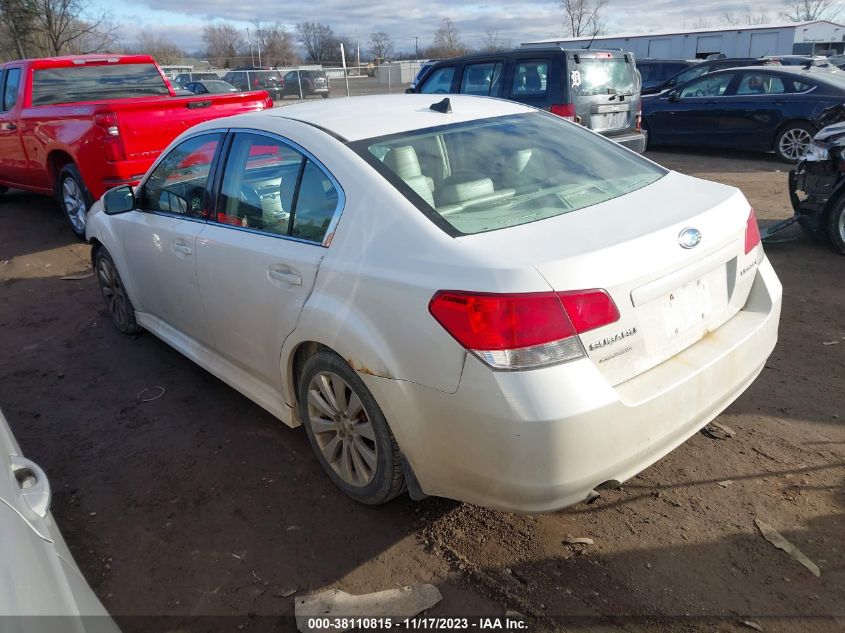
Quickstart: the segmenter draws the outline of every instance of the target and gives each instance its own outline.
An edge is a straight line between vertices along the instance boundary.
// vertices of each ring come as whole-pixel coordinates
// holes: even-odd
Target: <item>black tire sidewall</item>
[[[63,198],[63,185],[66,179],[72,178],[75,181],[81,192],[86,206],[86,224],[87,222],[87,214],[92,204],[91,197],[77,168],[74,164],[67,164],[59,172],[56,188],[56,197],[62,213],[71,229],[78,238],[85,239],[85,234],[84,227],[82,233],[78,232],[71,222],[66,210]]]
[[[119,323],[109,309],[109,315],[112,322],[119,331],[126,334],[133,334],[138,333],[141,329],[136,322],[134,306],[126,291],[125,286],[114,261],[106,249],[101,247],[97,250],[94,263],[96,277],[105,303],[106,299],[102,286],[99,279],[99,270],[102,259],[108,261],[112,268],[113,274],[117,276],[120,281],[120,290],[123,295],[126,305],[127,311],[125,323]],[[106,307],[108,311],[108,305]]]
[[[780,141],[785,134],[791,130],[800,129],[805,131],[810,134],[811,138],[815,135],[816,131],[810,124],[799,122],[792,122],[781,127],[775,137],[774,150],[776,155],[780,160],[789,164],[797,164],[800,159],[790,159],[783,155],[780,150]]]
[[[845,212],[845,195],[842,195],[831,208],[827,219],[828,237],[830,244],[835,251],[841,254],[845,255],[845,242],[839,230],[839,225],[840,219]]]
[[[338,355],[329,351],[320,351],[306,361],[301,371],[297,388],[299,404],[299,413],[310,444],[322,468],[340,490],[357,501],[371,505],[376,505],[388,501],[401,492],[402,486],[396,486],[396,473],[398,454],[396,444],[383,413],[369,390],[354,370]],[[323,371],[329,371],[341,377],[359,397],[362,403],[374,430],[378,450],[376,471],[372,481],[366,487],[354,487],[344,481],[334,470],[326,460],[315,438],[308,419],[307,400],[308,385],[313,377]]]

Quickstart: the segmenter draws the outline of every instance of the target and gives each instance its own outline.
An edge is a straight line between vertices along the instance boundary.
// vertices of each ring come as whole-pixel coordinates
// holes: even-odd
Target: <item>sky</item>
[[[562,11],[557,0],[493,0],[486,2],[451,0],[318,0],[296,2],[257,0],[154,0],[94,0],[94,7],[98,6],[120,26],[121,40],[126,45],[136,44],[138,31],[143,30],[168,37],[186,51],[203,49],[201,34],[204,25],[216,22],[230,22],[245,29],[252,26],[256,19],[271,23],[280,22],[293,31],[296,23],[306,21],[322,22],[330,25],[336,33],[354,37],[357,29],[363,49],[371,32],[381,30],[390,35],[397,50],[413,51],[416,35],[421,49],[429,45],[442,18],[451,18],[460,30],[464,43],[472,48],[480,46],[486,30],[494,27],[513,47],[530,40],[562,36],[564,32]],[[602,13],[609,32],[647,32],[678,28],[692,28],[697,21],[705,20],[715,27],[721,26],[720,17],[726,13],[744,14],[747,6],[754,14],[767,6],[771,22],[779,22],[780,3],[724,0],[610,0]]]

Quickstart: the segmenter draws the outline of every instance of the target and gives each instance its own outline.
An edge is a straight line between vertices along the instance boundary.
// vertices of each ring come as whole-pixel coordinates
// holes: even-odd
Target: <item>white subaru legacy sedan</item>
[[[761,247],[754,211],[738,189],[671,172],[575,124],[520,104],[467,96],[398,95],[309,103],[203,123],[174,140],[135,189],[114,188],[91,210],[87,227],[94,265],[109,311],[121,332],[148,330],[291,426],[303,424],[322,468],[342,491],[363,503],[382,503],[408,489],[412,496],[438,495],[511,511],[548,511],[590,498],[596,488],[625,481],[675,448],[727,407],[757,377],[776,342],[782,288]]]

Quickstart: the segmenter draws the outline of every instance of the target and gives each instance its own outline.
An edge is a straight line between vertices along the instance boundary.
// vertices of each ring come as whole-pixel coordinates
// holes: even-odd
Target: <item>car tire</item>
[[[85,239],[85,227],[88,211],[92,203],[91,197],[77,168],[74,164],[67,164],[59,172],[56,184],[56,195],[58,203],[74,234],[81,239]]]
[[[841,196],[834,204],[828,215],[827,221],[828,235],[830,243],[834,250],[840,254],[845,255],[845,196]]]
[[[95,272],[108,311],[114,324],[120,332],[127,334],[138,334],[142,328],[136,323],[135,310],[112,258],[106,249],[101,247],[96,252],[94,259]]]
[[[807,123],[796,121],[783,125],[775,136],[774,150],[779,159],[785,162],[793,164],[797,163],[811,143],[816,131],[814,127]]]
[[[309,441],[322,468],[337,487],[349,497],[364,504],[377,505],[391,500],[404,491],[405,483],[399,448],[380,408],[362,380],[346,361],[332,351],[324,350],[310,357],[303,366],[298,381],[299,413]]]

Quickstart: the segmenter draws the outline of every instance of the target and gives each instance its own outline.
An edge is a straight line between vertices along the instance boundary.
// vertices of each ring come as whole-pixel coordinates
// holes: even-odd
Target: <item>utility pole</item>
[[[415,53],[416,59],[419,59],[419,53],[418,40],[418,36],[414,36],[415,42]]]
[[[260,30],[256,28],[257,34],[257,38],[256,40],[258,56],[258,66],[262,66],[261,50],[260,45],[261,47],[261,37]]]
[[[250,53],[252,66],[255,66],[255,60],[254,58],[252,44],[248,27],[246,27],[249,49],[250,49]]]
[[[360,45],[359,32],[357,27],[356,29],[356,66],[360,67],[361,66],[360,55]]]

